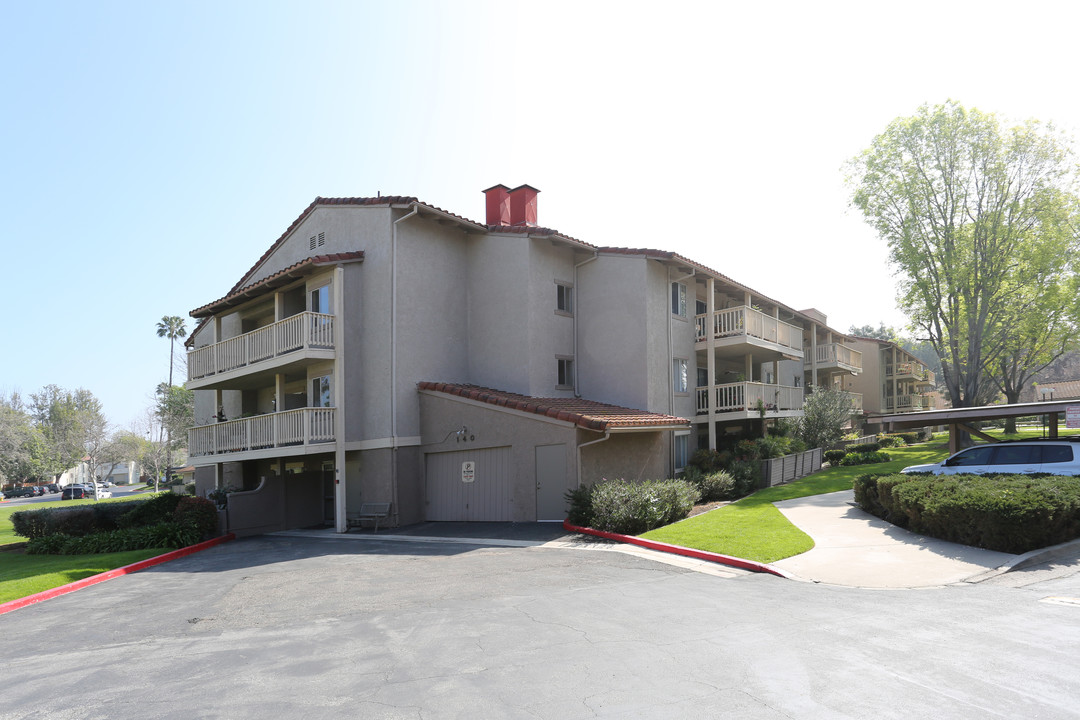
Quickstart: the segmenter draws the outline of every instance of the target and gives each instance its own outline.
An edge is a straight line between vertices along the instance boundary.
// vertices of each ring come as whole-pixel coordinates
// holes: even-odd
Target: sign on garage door
[[[511,447],[504,447],[425,454],[427,504],[426,519],[430,521],[510,521],[512,517],[512,498]]]

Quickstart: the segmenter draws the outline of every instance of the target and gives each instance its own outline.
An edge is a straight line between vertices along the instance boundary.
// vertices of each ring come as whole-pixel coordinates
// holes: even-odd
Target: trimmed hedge
[[[567,498],[570,504],[569,521],[576,525],[622,534],[635,535],[685,518],[699,498],[698,490],[687,480],[652,480],[637,482],[629,482],[622,480],[603,480],[591,487],[583,487],[567,492]]]
[[[840,449],[828,450],[824,451],[823,456],[826,462],[827,462],[832,466],[837,466],[842,458],[848,453],[844,450]]]
[[[844,449],[849,453],[861,453],[876,452],[880,450],[882,446],[877,442],[871,442],[869,443],[853,444]]]
[[[28,542],[26,550],[27,554],[50,554],[73,555],[107,553],[156,548],[181,548],[196,544],[202,539],[202,533],[193,523],[169,522],[147,526],[105,531],[79,537],[72,536],[60,533],[36,538]]]
[[[862,452],[848,452],[839,462],[839,466],[850,466],[866,464],[871,464],[891,461],[891,456],[884,452],[876,451],[864,451]]]
[[[1043,475],[957,475],[947,476],[916,474],[912,475],[861,476],[854,481],[856,503],[866,511],[912,531],[946,540],[997,551],[1017,554],[1071,540],[1080,537],[1080,485],[1075,478]]]

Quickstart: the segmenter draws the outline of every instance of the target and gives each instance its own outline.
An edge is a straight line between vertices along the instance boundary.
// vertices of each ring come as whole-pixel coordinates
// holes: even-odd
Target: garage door
[[[512,500],[511,447],[504,447],[425,454],[427,503],[426,519],[430,521],[510,521],[512,517]]]

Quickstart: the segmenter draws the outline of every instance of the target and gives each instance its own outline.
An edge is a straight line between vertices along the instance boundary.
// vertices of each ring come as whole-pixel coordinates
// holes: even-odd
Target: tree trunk
[[[1020,389],[1005,390],[1006,400],[1007,404],[1015,404],[1019,402]],[[1009,417],[1005,419],[1004,434],[1008,435],[1016,433],[1016,417]]]

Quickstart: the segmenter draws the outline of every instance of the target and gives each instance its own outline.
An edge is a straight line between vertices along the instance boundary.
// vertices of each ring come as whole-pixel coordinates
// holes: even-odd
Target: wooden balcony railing
[[[334,316],[320,313],[302,312],[285,319],[247,333],[190,351],[188,355],[188,381],[197,380],[220,373],[245,367],[258,362],[306,348],[334,349]]]
[[[816,346],[816,365],[823,367],[840,367],[855,370],[862,370],[862,353],[838,343],[830,343]],[[808,356],[804,361],[804,366],[810,366],[811,362]]]
[[[766,412],[794,410],[801,410],[803,403],[803,388],[774,385],[750,382],[742,382],[703,387],[698,387],[696,393],[698,414],[720,413],[746,411],[751,412],[759,412],[759,400]]]
[[[720,339],[740,336],[757,338],[769,342],[797,351],[801,355],[803,348],[803,329],[779,320],[747,306],[741,306],[714,312],[711,323],[707,314],[695,316],[697,341],[703,341],[707,338],[710,328],[715,338]]]
[[[188,451],[190,457],[198,457],[272,448],[282,448],[335,442],[335,408],[302,408],[190,428]]]
[[[911,395],[885,396],[885,405],[886,411],[897,412],[911,412],[925,410],[934,409],[934,402],[932,397],[928,395],[915,394]]]

